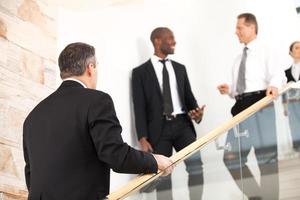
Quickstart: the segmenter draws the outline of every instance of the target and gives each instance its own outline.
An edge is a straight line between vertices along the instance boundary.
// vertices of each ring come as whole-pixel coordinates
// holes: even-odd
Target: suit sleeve
[[[145,98],[143,86],[143,82],[141,76],[135,68],[132,72],[132,95],[134,108],[135,120],[136,131],[137,133],[138,139],[141,139],[143,137],[148,137],[147,120],[147,112]]]
[[[186,105],[189,111],[190,110],[197,108],[198,106],[197,102],[195,98],[191,89],[190,83],[189,80],[185,67],[184,68],[184,94]]]
[[[26,124],[24,121],[23,130],[23,151],[25,163],[25,167],[24,169],[26,185],[28,190],[30,190],[30,168],[28,152],[26,142]]]
[[[98,101],[91,105],[88,112],[88,121],[90,133],[91,136],[96,149],[99,160],[105,163],[116,172],[125,173],[157,173],[157,165],[156,161],[152,155],[148,153],[136,150],[124,142],[121,136],[122,129],[117,118],[112,100],[109,95],[102,95],[102,97],[98,99]]]

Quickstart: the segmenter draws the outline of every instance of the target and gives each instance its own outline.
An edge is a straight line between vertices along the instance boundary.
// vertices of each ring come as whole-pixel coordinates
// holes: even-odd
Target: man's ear
[[[154,44],[157,46],[159,46],[161,42],[162,41],[158,38],[155,38],[154,40]]]
[[[89,63],[86,68],[86,71],[89,76],[91,76],[94,69],[92,68],[96,68],[95,67],[93,63]]]

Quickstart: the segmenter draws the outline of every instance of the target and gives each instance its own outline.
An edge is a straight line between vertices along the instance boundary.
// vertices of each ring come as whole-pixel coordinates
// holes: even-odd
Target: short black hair
[[[154,40],[158,38],[160,38],[163,33],[163,32],[168,31],[170,31],[170,29],[166,27],[159,27],[155,28],[152,32],[150,36],[150,39],[154,46]]]
[[[255,31],[257,35],[258,33],[258,25],[255,15],[251,13],[243,13],[237,16],[239,17],[236,18],[240,19],[244,18],[245,19],[245,23],[247,24],[251,24],[255,25]]]
[[[73,76],[78,76],[83,75],[84,72],[89,61],[89,59],[95,56],[95,48],[91,45],[79,42],[75,42],[77,43],[72,43],[66,46],[59,55],[58,62],[60,70],[60,75],[62,79],[67,78]]]

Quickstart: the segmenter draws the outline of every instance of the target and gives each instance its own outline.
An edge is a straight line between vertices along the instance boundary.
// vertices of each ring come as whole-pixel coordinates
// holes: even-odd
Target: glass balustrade
[[[208,133],[206,138],[199,138],[203,141],[199,147],[200,150],[192,151],[182,162],[178,162],[174,171],[171,176],[164,177],[160,176],[152,182],[126,197],[127,200],[154,200],[159,199],[166,200],[171,198],[175,200],[248,200],[295,200],[300,199],[300,94],[299,83],[290,86],[293,87],[286,91],[277,98],[254,112],[245,113],[247,116],[239,122],[234,124],[235,119],[239,117],[238,115],[227,122],[235,125],[223,126],[228,130],[221,132],[222,128],[218,128],[214,131]],[[202,166],[199,161],[200,155],[203,163]],[[169,189],[172,184],[172,190]]]

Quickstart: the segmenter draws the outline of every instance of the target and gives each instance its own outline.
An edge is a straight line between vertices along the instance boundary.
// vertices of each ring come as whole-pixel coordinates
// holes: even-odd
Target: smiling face
[[[160,40],[160,49],[161,53],[165,55],[166,56],[170,54],[174,54],[176,42],[175,43],[175,39],[172,31],[168,30],[165,30],[162,34]]]
[[[247,44],[252,41],[252,40],[256,38],[256,28],[254,24],[245,22],[245,18],[240,18],[237,20],[236,29],[236,35],[237,35],[240,42],[240,43]]]
[[[153,42],[155,50],[155,55],[157,55],[159,57],[164,58],[168,56],[170,54],[174,54],[176,42],[175,39],[173,32],[169,29],[167,28],[163,28],[156,32],[155,34],[157,34],[154,39]]]

